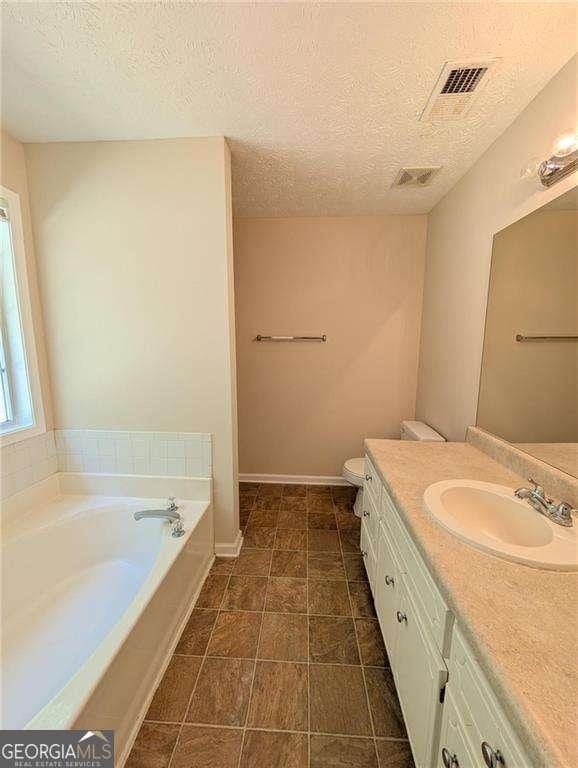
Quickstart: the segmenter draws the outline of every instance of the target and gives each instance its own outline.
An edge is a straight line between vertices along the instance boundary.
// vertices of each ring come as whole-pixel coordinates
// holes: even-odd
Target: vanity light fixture
[[[543,186],[550,187],[571,173],[578,169],[578,135],[569,133],[557,138],[553,146],[553,153],[551,157],[541,163],[538,168],[538,175]]]

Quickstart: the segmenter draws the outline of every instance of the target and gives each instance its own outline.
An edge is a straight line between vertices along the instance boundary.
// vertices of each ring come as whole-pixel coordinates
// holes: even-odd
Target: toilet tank
[[[401,439],[404,440],[430,441],[445,442],[445,438],[429,426],[421,421],[403,421],[401,425]]]

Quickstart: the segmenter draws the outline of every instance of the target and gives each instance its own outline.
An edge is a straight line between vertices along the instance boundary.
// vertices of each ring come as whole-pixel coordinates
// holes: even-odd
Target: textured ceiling
[[[574,53],[576,40],[576,5],[572,3],[279,3],[224,3],[29,2],[2,4],[3,121],[8,130],[24,141],[131,139],[225,134],[233,151],[233,189],[237,216],[336,215],[428,212]],[[437,126],[417,120],[446,59],[502,57],[466,120]],[[444,166],[428,189],[389,189],[400,166]]]

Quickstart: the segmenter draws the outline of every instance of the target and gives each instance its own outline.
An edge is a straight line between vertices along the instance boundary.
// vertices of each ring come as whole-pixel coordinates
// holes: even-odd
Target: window
[[[45,429],[27,278],[19,198],[18,194],[0,186],[0,433],[3,444],[46,431]]]

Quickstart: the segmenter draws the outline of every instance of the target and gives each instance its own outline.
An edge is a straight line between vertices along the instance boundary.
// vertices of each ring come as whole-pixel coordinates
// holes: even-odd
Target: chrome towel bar
[[[530,335],[516,334],[515,339],[517,342],[536,341],[573,341],[578,340],[578,335]]]
[[[253,339],[258,342],[265,341],[285,341],[289,342],[302,341],[309,341],[326,342],[328,337],[324,334],[319,336],[296,336],[264,335],[259,334]]]

